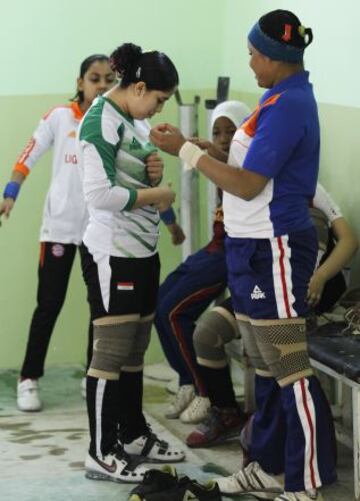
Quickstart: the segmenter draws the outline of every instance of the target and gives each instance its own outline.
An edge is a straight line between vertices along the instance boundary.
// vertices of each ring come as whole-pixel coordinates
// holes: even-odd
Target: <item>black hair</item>
[[[80,66],[80,71],[78,79],[79,78],[83,78],[85,74],[93,63],[99,61],[103,62],[104,61],[109,62],[110,58],[106,55],[102,54],[93,54],[84,59]],[[71,100],[72,101],[76,101],[80,103],[84,102],[84,95],[83,91],[77,90],[76,94],[75,95]]]
[[[298,17],[290,11],[277,9],[266,14],[259,19],[259,24],[262,31],[271,38],[279,42],[299,48],[303,49],[310,45],[313,39],[313,34],[311,28],[305,28],[301,23]]]
[[[120,88],[126,88],[131,84],[141,81],[145,83],[148,90],[158,90],[167,91],[171,90],[179,84],[179,77],[175,66],[168,56],[161,52],[155,51],[143,52],[140,46],[130,43],[124,43],[112,52],[110,59],[111,68],[121,76]]]

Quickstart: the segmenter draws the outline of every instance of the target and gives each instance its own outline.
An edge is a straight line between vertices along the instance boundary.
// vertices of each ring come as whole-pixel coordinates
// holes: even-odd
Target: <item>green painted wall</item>
[[[360,235],[360,222],[358,218],[360,144],[358,137],[360,118],[358,53],[360,32],[354,26],[360,12],[357,0],[346,0],[346,10],[340,10],[335,0],[301,0],[258,0],[251,2],[236,0],[185,0],[181,2],[160,0],[129,2],[121,0],[103,0],[99,9],[86,0],[19,0],[2,5],[0,28],[2,78],[0,82],[0,188],[7,181],[11,167],[42,114],[51,106],[62,103],[72,95],[79,64],[89,53],[110,51],[123,41],[134,41],[146,48],[160,48],[172,57],[180,71],[182,94],[191,101],[196,92],[203,98],[213,97],[217,75],[230,75],[232,84],[232,96],[254,106],[260,94],[248,65],[246,35],[253,22],[266,11],[280,7],[294,9],[306,25],[314,27],[315,39],[306,58],[318,100],[322,127],[321,179],[337,201]],[[47,154],[38,164],[26,182],[11,218],[0,230],[0,332],[1,338],[0,367],[19,367],[23,356],[30,319],[35,303],[39,229],[43,202],[49,179],[51,155]],[[79,266],[76,262],[63,312],[59,318],[49,352],[48,364],[78,363],[84,360],[87,325],[87,304]],[[164,276],[180,262],[180,250],[171,246],[165,227],[160,242]],[[206,215],[205,181],[201,179],[200,220],[201,243],[205,243],[207,230]],[[166,157],[166,178],[178,186],[177,160]],[[171,99],[162,116],[153,120],[177,122],[176,103]],[[148,360],[161,360],[158,343],[153,342],[148,354]],[[200,106],[200,133],[206,135],[205,114]],[[355,259],[354,281],[359,283],[360,260]]]
[[[232,77],[234,88],[249,92],[257,92],[256,82],[248,64],[247,34],[254,23],[265,13],[278,8],[293,10],[298,16],[304,25],[312,28],[314,35],[313,42],[306,52],[305,63],[311,74],[318,100],[322,103],[329,103],[355,107],[360,106],[359,82],[360,74],[357,52],[360,45],[360,31],[358,27],[358,20],[360,13],[360,6],[358,0],[346,0],[342,5],[341,9],[338,0],[304,0],[300,2],[296,0],[258,0],[251,2],[244,2],[237,0],[228,0],[225,4],[227,9],[224,32],[223,53],[223,70]]]
[[[14,2],[1,2],[0,41],[1,50],[0,57],[2,76],[0,83],[0,95],[64,94],[73,92],[75,78],[80,62],[90,54],[98,52],[109,53],[123,42],[134,42],[146,49],[158,49],[164,51],[175,61],[182,79],[182,89],[207,88],[218,73],[218,68],[221,64],[223,35],[225,10],[219,7],[215,0],[184,0],[180,2],[173,0],[138,0],[134,2],[122,0],[103,0],[99,3],[82,0],[15,0]],[[199,36],[199,20],[204,20],[211,26],[219,26],[215,36],[210,31]],[[207,61],[201,67],[201,71],[198,71],[200,61]]]

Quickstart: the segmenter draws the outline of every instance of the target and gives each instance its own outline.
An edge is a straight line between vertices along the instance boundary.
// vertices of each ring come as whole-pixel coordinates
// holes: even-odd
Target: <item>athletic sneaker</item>
[[[132,457],[137,458],[143,462],[161,463],[176,462],[182,462],[185,458],[185,452],[170,446],[168,442],[160,440],[157,435],[151,432],[149,434],[141,436],[137,438],[129,444],[122,444],[124,451]]]
[[[245,422],[245,417],[238,408],[221,408],[211,407],[208,412],[206,419],[187,437],[186,442],[188,446],[193,448],[206,447],[221,443],[225,441],[239,436],[241,429]]]
[[[180,420],[184,423],[191,423],[195,424],[203,421],[206,417],[211,404],[210,405],[210,400],[206,397],[196,396],[191,402],[187,408],[180,414]]]
[[[165,465],[161,470],[151,469],[146,472],[143,479],[142,483],[134,488],[130,493],[129,501],[142,501],[148,498],[149,493],[150,494],[168,490],[171,489],[177,485],[178,479],[177,474],[175,468],[169,465]]]
[[[165,413],[165,417],[169,419],[174,419],[179,417],[181,413],[185,410],[194,398],[195,394],[194,385],[183,385],[179,387],[179,388],[172,403],[169,406]]]
[[[83,377],[81,381],[81,386],[80,384],[81,390],[81,395],[83,399],[86,399],[86,392],[87,378],[85,377]]]
[[[265,473],[257,462],[251,462],[248,466],[236,473],[228,477],[224,477],[215,479],[222,494],[228,494],[232,495],[243,494],[251,494],[260,499],[273,499],[275,498],[284,492],[282,487],[275,478]]]
[[[26,412],[30,412],[41,411],[42,405],[39,395],[39,387],[37,379],[25,379],[22,381],[18,380],[17,387],[17,406],[19,410]]]
[[[117,450],[101,458],[95,457],[95,458],[88,454],[86,458],[85,465],[86,472],[85,474],[86,478],[96,480],[107,480],[116,482],[133,483],[138,483],[142,481],[147,470],[147,468],[139,465],[141,461],[137,461],[121,450]]]
[[[314,501],[314,500],[318,501],[322,501],[324,499],[323,498],[320,493],[315,490],[310,490],[312,491],[292,492],[285,492],[279,496],[275,498],[275,501]]]
[[[192,500],[197,501],[221,501],[221,495],[218,486],[213,480],[204,485],[200,484],[194,480],[192,480],[187,477],[182,477],[174,488],[158,492],[159,493],[150,494],[145,497],[145,501],[188,501]]]

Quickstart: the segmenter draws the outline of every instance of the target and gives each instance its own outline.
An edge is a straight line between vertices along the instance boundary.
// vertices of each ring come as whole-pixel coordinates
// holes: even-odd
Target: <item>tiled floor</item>
[[[85,404],[80,395],[81,370],[77,368],[53,369],[48,370],[41,383],[41,394],[45,409],[39,413],[20,413],[15,406],[15,390],[17,374],[13,371],[0,372],[0,501],[6,501],[88,501],[112,500],[126,501],[131,486],[106,482],[90,481],[84,478],[83,464],[88,438]],[[180,446],[186,436],[193,427],[184,425],[178,420],[168,420],[164,418],[164,411],[168,397],[165,387],[167,383],[158,380],[166,379],[172,375],[163,366],[146,369],[145,408],[150,421],[156,433]],[[187,449],[187,462],[177,466],[178,471],[201,481],[216,476],[222,472],[233,472],[240,465],[241,457],[240,447],[236,441],[211,449],[194,450]],[[342,448],[339,457],[339,483],[325,490],[324,495],[326,501],[349,501],[353,499],[352,488],[352,457],[350,452]]]

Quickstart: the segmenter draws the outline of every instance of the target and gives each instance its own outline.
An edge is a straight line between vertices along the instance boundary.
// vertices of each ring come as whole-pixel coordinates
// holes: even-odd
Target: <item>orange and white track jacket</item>
[[[13,169],[27,175],[39,159],[49,148],[53,147],[52,175],[49,189],[46,198],[40,235],[40,242],[55,242],[80,245],[88,219],[84,198],[82,183],[76,150],[76,133],[83,114],[77,102],[70,105],[58,106],[52,109],[43,117]]]

